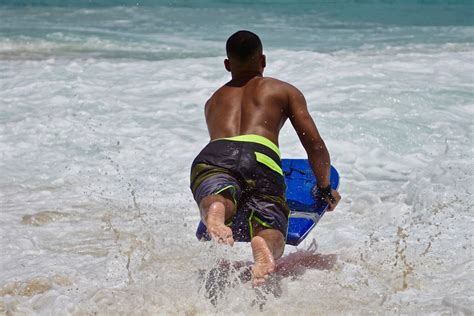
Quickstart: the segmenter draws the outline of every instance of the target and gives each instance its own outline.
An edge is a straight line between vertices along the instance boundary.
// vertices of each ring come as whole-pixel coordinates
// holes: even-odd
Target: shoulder
[[[276,88],[282,89],[287,92],[290,93],[301,93],[299,89],[298,89],[293,85],[285,81],[281,80],[271,77],[263,77],[263,83],[272,86]]]
[[[282,87],[290,85],[290,84],[284,81],[280,80],[276,78],[270,77],[262,77],[261,80],[263,84],[278,86],[282,86]]]
[[[264,77],[263,80],[263,84],[267,87],[271,89],[273,91],[277,91],[282,94],[285,94],[289,99],[293,99],[295,98],[300,99],[304,99],[304,96],[302,92],[297,88],[293,85],[285,81],[270,77]]]
[[[222,86],[215,91],[213,93],[210,97],[206,102],[205,105],[205,109],[214,103],[216,103],[216,101],[222,93],[222,91],[225,86]]]

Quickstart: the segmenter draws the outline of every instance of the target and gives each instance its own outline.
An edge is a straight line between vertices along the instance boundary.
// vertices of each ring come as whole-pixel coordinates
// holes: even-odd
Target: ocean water
[[[474,313],[473,233],[474,3],[470,1],[347,0],[333,1],[78,1],[0,1],[0,313],[8,315],[159,314],[196,315],[218,314],[307,315],[427,314],[470,315]],[[342,201],[335,212],[326,214],[304,243],[297,248],[287,246],[283,263],[295,265],[290,271],[280,271],[273,292],[257,291],[246,281],[246,267],[229,269],[217,298],[211,301],[207,290],[221,258],[244,263],[252,259],[248,243],[226,248],[197,241],[193,235],[200,216],[188,188],[190,162],[208,140],[202,106],[214,90],[230,78],[223,66],[225,39],[238,29],[249,29],[261,35],[268,62],[266,74],[292,83],[305,93],[310,111],[330,151],[332,162],[340,172]],[[280,135],[280,146],[284,157],[306,157],[289,122]]]

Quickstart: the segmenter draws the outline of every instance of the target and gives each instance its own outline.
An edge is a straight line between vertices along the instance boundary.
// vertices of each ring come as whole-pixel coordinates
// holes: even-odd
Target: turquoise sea
[[[474,11],[474,1],[385,0],[255,1],[89,1],[0,1],[0,250],[0,313],[26,315],[140,314],[155,315],[261,314],[266,315],[346,315],[389,314],[472,315],[474,311],[473,253]],[[290,271],[278,273],[278,293],[258,292],[240,277],[246,268],[232,268],[217,301],[211,302],[205,287],[220,259],[247,262],[252,258],[248,245],[239,244],[230,249],[196,241],[194,233],[200,215],[189,191],[189,167],[195,155],[209,141],[202,107],[213,91],[230,78],[223,66],[226,38],[239,29],[249,29],[261,37],[268,63],[265,74],[290,82],[305,94],[311,113],[341,175],[342,202],[334,213],[327,213],[302,245],[285,249],[285,258],[310,258],[310,264],[298,264]],[[280,147],[284,157],[306,157],[289,122],[280,134]]]

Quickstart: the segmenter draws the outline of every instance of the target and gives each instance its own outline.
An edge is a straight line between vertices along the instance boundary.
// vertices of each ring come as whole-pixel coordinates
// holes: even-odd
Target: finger
[[[337,197],[335,198],[331,201],[328,202],[330,211],[333,211],[336,207],[338,203],[339,199],[338,201]]]
[[[332,211],[334,208],[334,203],[332,203],[329,199],[327,200],[328,206],[328,211]]]

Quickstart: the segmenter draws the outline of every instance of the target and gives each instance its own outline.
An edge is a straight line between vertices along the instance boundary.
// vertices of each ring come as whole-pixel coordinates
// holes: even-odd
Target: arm
[[[302,93],[297,89],[291,86],[289,90],[289,111],[288,115],[291,122],[296,131],[301,142],[307,153],[310,165],[317,179],[318,187],[327,187],[330,183],[330,156],[323,140],[320,135],[312,118],[308,111],[306,101]]]
[[[204,111],[205,118],[206,122],[206,127],[207,125],[208,133],[211,140],[212,138],[210,128],[209,116],[208,115],[210,104],[210,99],[208,99],[205,104]]]
[[[308,111],[306,101],[302,93],[297,89],[291,86],[289,93],[289,99],[288,103],[289,107],[289,118],[297,133],[307,153],[309,162],[316,177],[319,188],[325,188],[329,187],[329,191],[323,197],[329,205],[329,210],[332,211],[336,206],[341,198],[338,192],[330,188],[330,157],[324,142],[321,137],[311,116]]]

